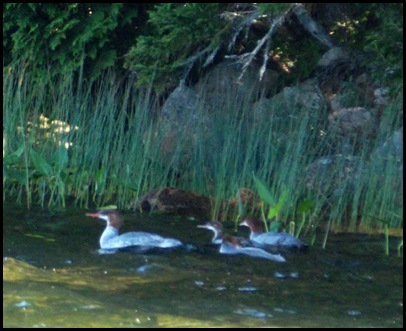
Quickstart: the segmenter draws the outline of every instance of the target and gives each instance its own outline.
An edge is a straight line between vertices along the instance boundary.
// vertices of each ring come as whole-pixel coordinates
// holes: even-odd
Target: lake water
[[[126,224],[122,232],[142,230],[153,232],[198,245],[202,249],[192,252],[176,251],[145,255],[125,252],[109,255],[98,255],[98,239],[104,227],[104,222],[83,216],[88,210],[71,209],[55,212],[41,210],[29,211],[6,204],[3,209],[3,327],[152,327],[403,327],[403,258],[397,257],[396,248],[399,238],[391,238],[391,255],[387,258],[383,253],[383,238],[379,236],[351,235],[330,235],[326,250],[319,248],[323,233],[314,246],[304,253],[284,252],[287,263],[282,264],[246,256],[229,256],[219,255],[216,248],[210,246],[211,232],[196,228],[197,221],[181,220],[172,216],[140,214],[125,214]],[[246,229],[241,229],[240,235],[247,235]]]

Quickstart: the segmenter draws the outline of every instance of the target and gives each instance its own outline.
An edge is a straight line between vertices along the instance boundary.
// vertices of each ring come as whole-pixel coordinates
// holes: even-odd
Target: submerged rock
[[[166,187],[162,189],[156,189],[151,191],[141,198],[140,205],[135,207],[140,208],[145,211],[155,210],[167,213],[184,213],[195,214],[200,216],[209,217],[211,209],[211,202],[209,198],[195,193],[178,189],[176,188]]]

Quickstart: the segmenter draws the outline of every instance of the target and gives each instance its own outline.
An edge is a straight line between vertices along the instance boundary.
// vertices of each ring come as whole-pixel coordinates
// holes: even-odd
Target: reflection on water
[[[403,260],[393,254],[388,258],[382,255],[383,238],[348,235],[331,235],[326,251],[312,246],[307,253],[284,252],[288,263],[282,264],[246,256],[220,256],[216,249],[207,244],[211,238],[210,233],[196,229],[197,222],[179,220],[169,216],[127,215],[128,220],[123,232],[136,229],[154,232],[199,245],[202,250],[188,253],[179,251],[142,255],[126,252],[109,255],[98,255],[98,240],[105,222],[85,218],[83,209],[59,212],[39,211],[33,212],[3,207],[3,327],[257,327],[403,327]],[[392,240],[394,249],[398,242]]]

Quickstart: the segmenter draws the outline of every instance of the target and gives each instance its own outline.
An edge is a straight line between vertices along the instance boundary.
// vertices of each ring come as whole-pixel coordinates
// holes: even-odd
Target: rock
[[[338,47],[333,47],[327,51],[322,57],[317,64],[317,66],[322,67],[326,67],[331,66],[335,64],[340,61],[347,61],[349,57],[348,55],[342,48]]]
[[[267,70],[262,80],[259,80],[260,65],[256,65],[254,61],[246,70],[241,78],[243,63],[239,61],[228,59],[218,64],[203,78],[196,84],[195,89],[198,94],[204,96],[205,102],[209,112],[216,111],[225,106],[232,107],[235,105],[241,107],[242,103],[246,104],[250,101],[255,101],[260,95],[267,94],[275,85],[278,75],[277,73],[271,70]]]
[[[385,140],[377,149],[374,154],[376,158],[382,158],[395,160],[403,164],[403,127],[396,131]]]
[[[307,167],[306,176],[306,185],[308,188],[319,192],[326,196],[330,196],[332,195],[338,197],[344,193],[344,189],[349,189],[353,188],[360,174],[359,169],[358,158],[354,156],[334,155],[336,156],[325,156],[318,159],[313,162]]]
[[[362,61],[362,53],[356,52],[348,52],[339,47],[332,47],[323,55],[314,69],[312,75],[313,77],[317,78],[320,87],[324,94],[324,95],[335,94],[342,90],[342,83],[346,81],[352,81],[354,76],[359,75]]]
[[[161,121],[164,128],[159,134],[161,138],[161,157],[165,163],[171,163],[174,168],[181,168],[188,160],[190,153],[197,145],[196,127],[199,131],[199,139],[204,139],[205,134],[209,135],[213,125],[214,114],[226,114],[240,109],[256,99],[260,93],[264,93],[274,86],[277,74],[270,70],[267,70],[263,79],[259,82],[259,72],[260,66],[250,66],[241,78],[242,63],[235,60],[225,60],[214,67],[193,87],[188,87],[182,82],[169,96],[163,105]],[[179,157],[174,161],[178,164],[173,162],[173,155]]]
[[[199,96],[193,89],[188,87],[182,81],[179,86],[171,93],[165,102],[162,109],[162,114],[166,120],[182,125],[183,124],[198,117],[197,110],[199,102]]]
[[[374,101],[376,107],[386,106],[389,105],[390,102],[389,97],[389,88],[385,88],[381,87],[382,88],[376,88],[373,93],[375,98]]]
[[[209,198],[204,196],[199,195],[193,192],[189,192],[174,188],[166,187],[165,188],[152,190],[143,197],[142,198],[139,206],[142,210],[147,211],[155,210],[167,213],[175,213],[196,215],[197,216],[207,218],[210,216],[211,208],[211,202]]]
[[[251,209],[255,207],[259,208],[261,202],[260,198],[257,193],[250,189],[246,188],[241,188],[234,198],[230,200],[229,200],[228,204],[234,207],[238,207],[239,200],[241,201],[244,206],[248,209]]]
[[[326,111],[328,104],[321,92],[316,81],[314,80],[308,80],[297,86],[289,87],[284,88],[280,93],[271,98],[271,103],[268,103],[268,106],[283,111],[285,115],[293,115],[295,112],[303,110],[315,115],[315,116],[319,116],[321,112]]]
[[[338,109],[329,115],[328,119],[330,128],[337,136],[352,139],[364,138],[372,136],[376,134],[377,128],[377,123],[376,116],[370,111],[365,108],[361,107],[356,107],[352,108],[342,108]]]
[[[198,142],[195,136],[196,127],[199,127],[200,133],[204,132],[207,126],[208,120],[201,110],[201,101],[199,96],[193,89],[186,86],[181,82],[179,86],[172,92],[164,104],[162,109],[161,126],[164,129],[157,135],[161,137],[160,146],[160,155],[165,163],[170,163],[174,169],[181,167],[179,163],[183,163],[187,162],[190,156],[190,152]],[[173,155],[177,155],[177,159],[173,160]]]
[[[257,101],[253,104],[253,107],[252,111],[253,117],[256,122],[260,122],[265,118],[270,118],[272,114],[274,104],[271,99],[264,97],[262,97]]]

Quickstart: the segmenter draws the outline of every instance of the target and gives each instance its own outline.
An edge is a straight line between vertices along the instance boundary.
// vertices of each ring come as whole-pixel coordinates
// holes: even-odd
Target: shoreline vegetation
[[[297,236],[304,234],[314,239],[317,229],[322,228],[324,247],[328,239],[328,233],[337,229],[383,231],[387,239],[392,230],[403,228],[403,13],[403,4],[293,4],[221,3],[148,4],[23,4],[10,3],[3,6],[3,199],[45,208],[77,206],[82,208],[99,207],[113,204],[122,209],[139,208],[144,197],[165,188],[173,188],[194,194],[211,205],[205,218],[237,222],[246,215],[254,215],[262,219],[270,231],[282,230]]]
[[[400,174],[392,161],[372,159],[370,153],[362,153],[357,156],[363,161],[363,171],[354,181],[342,184],[352,188],[331,201],[320,192],[313,192],[306,187],[305,169],[316,155],[329,155],[330,141],[316,130],[307,113],[298,111],[296,116],[290,116],[281,121],[254,121],[243,101],[238,109],[232,101],[214,114],[211,128],[193,127],[193,136],[185,136],[183,142],[188,149],[186,157],[181,145],[170,159],[161,157],[166,122],[158,115],[158,102],[129,82],[117,83],[110,73],[92,84],[75,81],[74,76],[64,75],[35,85],[23,72],[10,70],[4,77],[3,187],[4,197],[13,196],[20,202],[25,199],[28,207],[33,203],[45,206],[65,205],[66,196],[74,197],[76,206],[88,207],[90,203],[101,206],[113,202],[120,207],[128,207],[152,189],[170,186],[215,198],[213,217],[219,216],[222,202],[234,198],[240,188],[256,189],[253,174],[266,185],[275,202],[285,193],[285,201],[278,215],[278,220],[285,225],[292,219],[300,220],[302,216],[296,209],[303,201],[310,200],[312,207],[305,211],[307,217],[324,220],[339,225],[343,222],[353,229],[359,224],[374,228],[387,222],[391,227],[402,227],[401,216],[397,215],[402,208]],[[186,145],[192,137],[197,144]],[[230,95],[227,100],[234,100],[236,95]],[[391,123],[396,119],[388,118],[386,122]],[[285,135],[291,138],[280,142]],[[371,145],[364,150],[371,151]],[[322,173],[317,176],[330,176]],[[389,111],[384,114],[395,114]],[[384,139],[376,139],[377,143]]]

